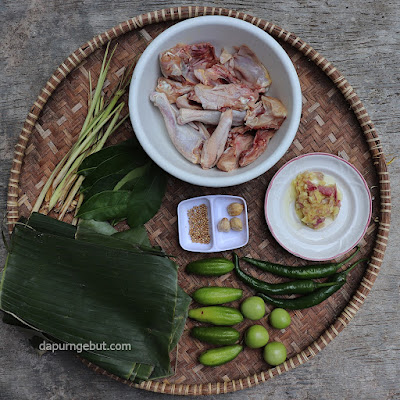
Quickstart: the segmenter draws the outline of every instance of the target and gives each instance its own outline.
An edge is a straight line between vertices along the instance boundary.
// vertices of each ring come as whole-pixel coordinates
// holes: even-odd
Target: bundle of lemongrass
[[[67,211],[72,211],[75,206],[77,211],[83,200],[83,195],[78,192],[85,177],[77,174],[79,166],[86,157],[98,151],[102,148],[109,137],[124,122],[128,115],[119,120],[120,114],[124,106],[124,102],[117,103],[129,84],[134,64],[126,69],[116,89],[110,98],[106,99],[102,91],[116,46],[108,57],[110,42],[106,49],[95,91],[93,91],[91,75],[89,71],[89,90],[87,115],[76,142],[58,164],[50,176],[43,188],[31,212],[38,212],[46,214],[53,210],[59,213],[58,219],[62,219]]]

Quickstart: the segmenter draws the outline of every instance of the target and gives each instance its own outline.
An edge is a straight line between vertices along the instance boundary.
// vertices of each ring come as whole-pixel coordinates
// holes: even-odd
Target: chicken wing
[[[266,149],[270,140],[273,136],[275,132],[274,130],[258,130],[254,138],[253,143],[251,148],[247,150],[242,153],[239,159],[239,167],[243,167],[255,161]]]
[[[213,86],[221,84],[232,83],[240,83],[240,80],[227,68],[223,65],[219,64],[216,64],[211,67],[206,69],[195,69],[194,73],[197,79],[204,85]]]
[[[201,159],[200,163],[202,168],[205,169],[211,168],[215,166],[224,151],[229,132],[231,128],[232,122],[232,110],[228,109],[221,114],[220,120],[218,125],[213,133],[210,138],[205,141],[203,147],[201,154]]]
[[[266,96],[262,96],[261,101],[257,102],[254,108],[248,110],[245,119],[245,124],[253,129],[273,129],[277,130],[282,124],[285,119],[287,114],[287,110],[280,100],[272,97]]]
[[[150,100],[158,107],[163,117],[169,135],[172,142],[178,151],[188,160],[195,164],[200,163],[202,149],[204,142],[210,137],[205,129],[196,129],[189,125],[178,125],[177,123],[175,111],[169,102],[165,93],[153,92],[150,96]]]
[[[160,54],[160,63],[161,71],[164,77],[173,79],[181,82],[198,83],[198,81],[194,74],[195,69],[204,68],[202,69],[209,68],[213,65],[218,62],[218,60],[215,55],[215,48],[209,43],[199,43],[191,45],[187,45],[180,43],[174,47],[167,50]]]
[[[193,90],[194,86],[185,82],[181,82],[175,81],[171,79],[160,77],[157,84],[156,91],[161,93],[165,93],[170,103],[175,103],[179,97],[183,95],[188,93]]]
[[[234,62],[234,69],[237,76],[245,83],[249,86],[257,90],[261,93],[265,93],[266,89],[270,86],[272,82],[269,74],[266,68],[259,60],[253,51],[246,45],[243,45],[237,48],[237,52],[233,54]]]
[[[208,86],[201,84],[194,85],[194,91],[189,94],[188,98],[201,103],[204,109],[213,110],[220,110],[226,108],[230,108],[234,110],[245,110],[254,106],[258,98],[258,92],[251,89],[245,85],[233,83],[227,84],[212,86]]]

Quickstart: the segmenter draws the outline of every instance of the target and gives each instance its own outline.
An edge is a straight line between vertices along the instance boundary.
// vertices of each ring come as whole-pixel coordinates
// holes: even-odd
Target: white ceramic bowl
[[[151,42],[138,61],[133,74],[129,95],[130,118],[138,140],[147,153],[159,166],[172,175],[184,181],[201,186],[216,187],[232,186],[246,182],[261,175],[275,164],[285,153],[296,135],[301,115],[301,92],[299,80],[292,62],[283,49],[270,35],[253,25],[244,21],[228,17],[216,16],[206,16],[185,20],[167,29]],[[169,137],[161,114],[148,98],[155,89],[158,77],[162,76],[159,65],[159,54],[180,42],[191,44],[201,42],[209,42],[214,45],[218,55],[223,47],[228,49],[245,44],[255,52],[257,56],[269,71],[272,81],[268,94],[281,100],[288,110],[287,118],[270,142],[266,151],[252,164],[228,173],[216,169],[204,170],[198,165],[192,164],[181,155],[175,148]]]
[[[372,210],[371,194],[368,185],[362,175],[353,165],[341,158],[332,154],[322,153],[309,153],[294,158],[281,167],[270,182],[265,199],[265,214],[267,223],[272,234],[280,245],[296,256],[307,260],[320,261],[337,258],[347,253],[359,243],[365,234],[370,222]],[[292,182],[298,174],[305,171],[319,171],[332,178],[336,183],[338,189],[342,195],[340,211],[336,219],[322,228],[315,230],[303,224],[295,212],[295,197],[291,195]]]

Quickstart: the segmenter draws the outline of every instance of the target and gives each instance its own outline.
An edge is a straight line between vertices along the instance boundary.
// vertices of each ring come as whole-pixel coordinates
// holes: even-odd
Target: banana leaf
[[[142,245],[150,248],[151,246],[148,236],[147,232],[144,226],[141,226],[123,231],[119,232],[114,228],[107,222],[91,220],[80,220],[77,229],[76,238],[81,238],[81,236],[86,234],[90,235],[96,233],[108,236],[113,236],[113,238],[125,241],[133,245]]]
[[[143,225],[141,225],[141,226],[120,232],[115,232],[112,236],[120,240],[124,240],[128,242],[150,247],[151,245],[148,236],[147,232]]]
[[[99,244],[63,236],[60,232],[61,222],[43,216],[33,215],[27,225],[18,223],[11,238],[11,252],[8,257],[0,285],[0,308],[32,327],[64,342],[77,343],[131,343],[131,351],[96,350],[83,353],[84,358],[123,378],[137,381],[171,373],[169,354],[182,332],[190,299],[177,285],[177,265],[167,258],[143,252],[138,254],[137,249],[129,250],[117,249],[118,245],[125,246],[124,241],[103,235],[103,243]],[[40,225],[45,233],[36,229]],[[54,234],[48,233],[53,229]]]

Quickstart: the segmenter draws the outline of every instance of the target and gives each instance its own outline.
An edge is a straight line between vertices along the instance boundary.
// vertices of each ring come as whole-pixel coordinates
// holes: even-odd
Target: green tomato
[[[241,305],[241,310],[243,315],[247,318],[251,320],[258,320],[264,317],[266,311],[265,306],[264,300],[261,298],[257,296],[252,296],[243,301]]]
[[[268,332],[263,326],[259,325],[253,325],[248,328],[245,334],[245,343],[248,347],[253,348],[260,348],[266,345],[269,339],[269,335]]]
[[[278,329],[282,329],[286,328],[290,325],[291,321],[291,317],[287,311],[281,308],[275,308],[271,313],[269,317],[270,322],[271,326]]]
[[[268,364],[272,366],[276,366],[282,363],[286,360],[287,355],[287,351],[285,347],[282,343],[278,342],[269,342],[265,347],[263,353],[264,359]]]

